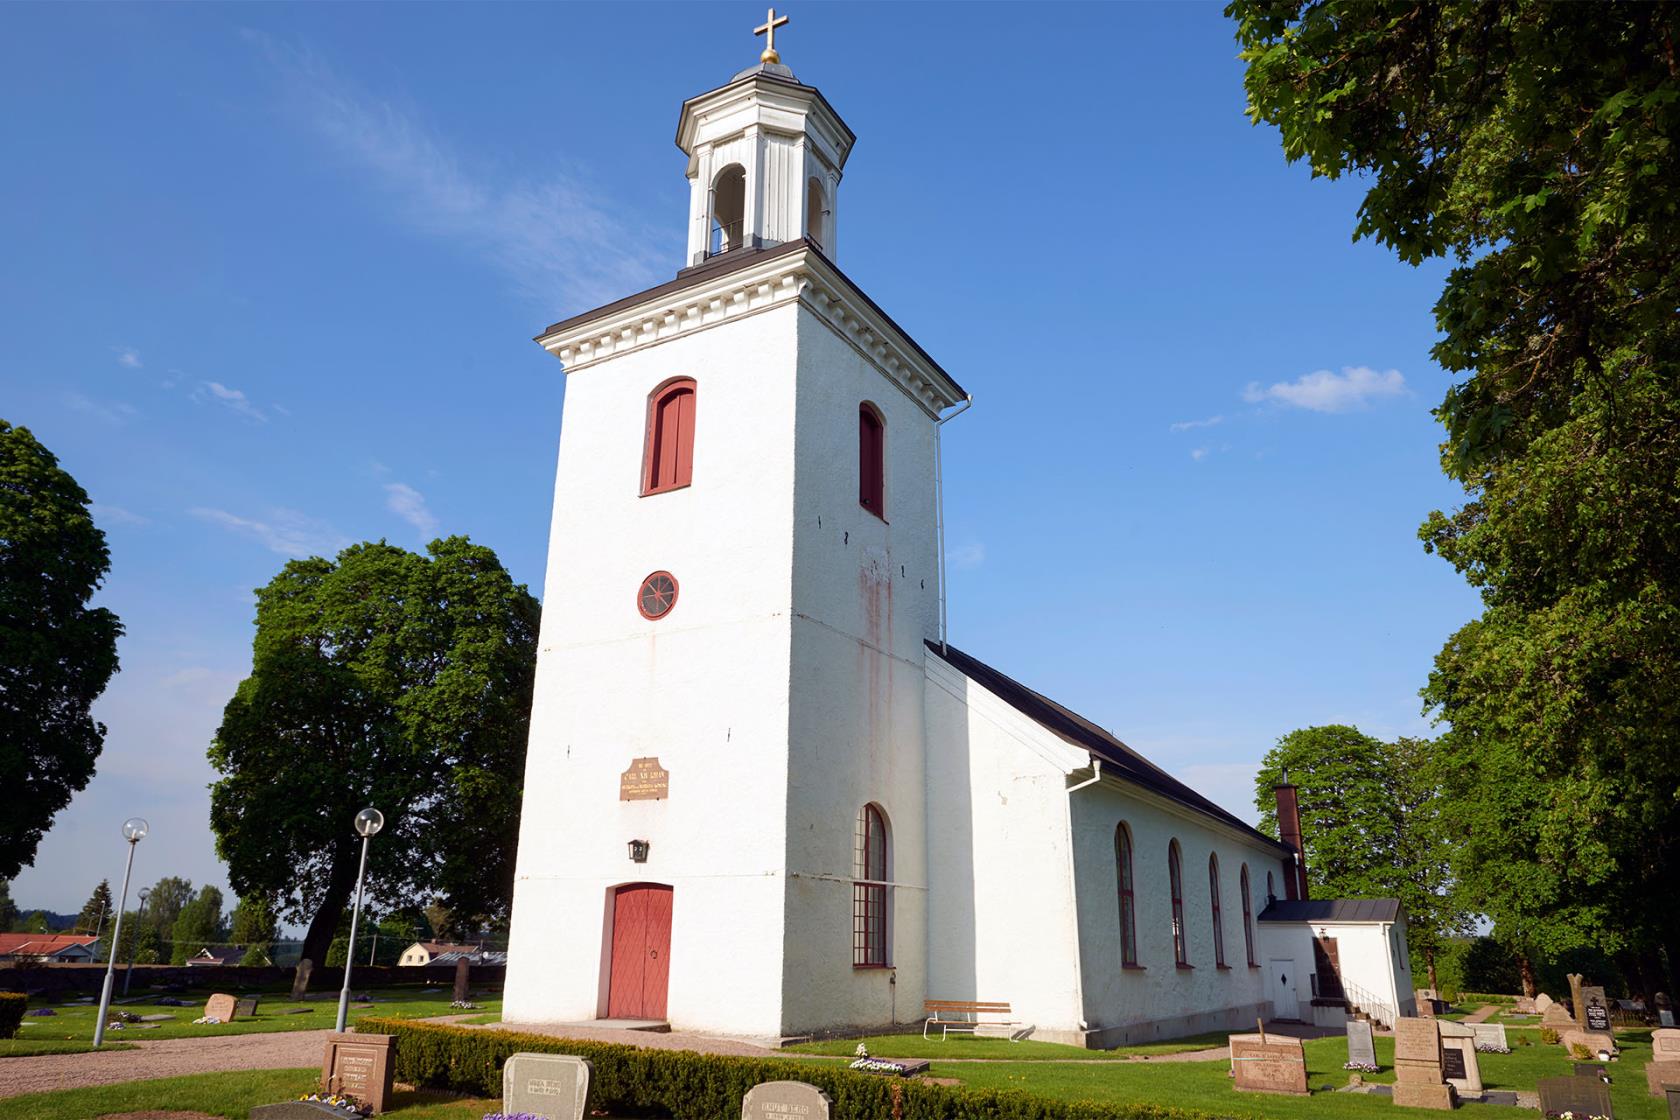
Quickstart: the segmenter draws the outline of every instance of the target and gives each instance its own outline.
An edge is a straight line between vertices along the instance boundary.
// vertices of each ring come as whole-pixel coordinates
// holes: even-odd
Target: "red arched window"
[[[1186,927],[1184,917],[1183,888],[1180,847],[1174,838],[1169,845],[1169,871],[1172,911],[1172,927],[1176,964],[1181,967],[1189,967]]]
[[[1250,892],[1250,885],[1248,869],[1245,862],[1241,867],[1239,887],[1241,895],[1242,913],[1247,963],[1251,967],[1258,967],[1255,959]]]
[[[854,967],[885,967],[889,964],[887,928],[889,884],[888,880],[887,831],[883,814],[875,804],[867,804],[858,815],[855,843],[854,918]]]
[[[1115,854],[1119,901],[1119,910],[1123,967],[1138,967],[1135,923],[1135,902],[1132,860],[1132,843],[1128,827],[1124,821],[1117,825],[1115,836]]]
[[[859,502],[863,507],[884,520],[884,420],[874,405],[864,401],[859,408]]]
[[[1220,889],[1217,858],[1216,854],[1210,854],[1209,865],[1209,875],[1212,930],[1216,968],[1226,968],[1223,942]]]
[[[696,383],[691,379],[683,378],[665,382],[649,396],[642,491],[644,495],[687,486],[691,484],[696,397]]]

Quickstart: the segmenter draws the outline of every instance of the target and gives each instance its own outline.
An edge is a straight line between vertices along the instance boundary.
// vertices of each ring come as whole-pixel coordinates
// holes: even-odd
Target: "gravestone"
[[[249,1113],[250,1120],[327,1120],[344,1120],[347,1114],[322,1102],[300,1101],[290,1101],[253,1107]]]
[[[1567,978],[1570,988],[1570,1011],[1575,1018],[1578,1026],[1585,1028],[1583,989],[1583,978],[1581,974],[1567,974]]]
[[[1393,1090],[1393,1102],[1400,1106],[1446,1110],[1453,1108],[1453,1088],[1444,1082],[1442,1070],[1441,1041],[1436,1021],[1431,1019],[1407,1017],[1398,1019],[1395,1024],[1395,1058],[1396,1080]]]
[[[452,996],[454,1002],[464,1002],[468,1000],[469,994],[470,962],[464,956],[456,960]]]
[[[1534,998],[1533,1004],[1534,1012],[1542,1015],[1555,1003],[1550,996],[1543,992]]]
[[[1596,1077],[1603,1080],[1609,1075],[1606,1066],[1593,1063],[1575,1062],[1573,1066],[1573,1072],[1575,1076]]]
[[[1515,1014],[1521,1014],[1528,1015],[1537,1013],[1535,1004],[1536,1000],[1526,997],[1519,997],[1513,1002],[1512,1012]]]
[[[503,1112],[510,1115],[522,1113],[547,1117],[551,1120],[580,1120],[584,1117],[592,1068],[588,1061],[574,1056],[521,1052],[508,1058],[503,1068]]]
[[[321,1080],[321,1091],[353,1097],[376,1113],[383,1112],[391,1096],[395,1036],[357,1033],[334,1033],[328,1037],[324,1053]]]
[[[1434,1018],[1436,1013],[1435,1006],[1436,992],[1432,989],[1416,989],[1414,994],[1417,1016],[1421,1018]]]
[[[1309,1092],[1304,1052],[1301,1040],[1279,1035],[1242,1034],[1229,1036],[1229,1041],[1235,1089],[1240,1091],[1298,1095],[1305,1095]]]
[[[1373,1067],[1377,1065],[1374,1047],[1374,1037],[1371,1024],[1364,1020],[1349,1020],[1345,1026],[1347,1040],[1348,1062],[1368,1065]]]
[[[1587,986],[1582,988],[1582,997],[1585,1005],[1584,1014],[1586,1028],[1591,1031],[1608,1033],[1612,1030],[1609,1004],[1602,987]]]
[[[313,966],[312,960],[305,958],[299,961],[295,969],[291,995],[293,1001],[302,1000],[308,988],[308,984]]]
[[[1658,1011],[1659,1024],[1663,1027],[1668,1028],[1675,1027],[1676,1022],[1674,1012],[1670,1009],[1665,1008]]]
[[[1609,1085],[1595,1077],[1570,1076],[1538,1079],[1538,1088],[1541,1115],[1552,1116],[1567,1112],[1579,1117],[1604,1116],[1613,1120],[1614,1116]]]
[[[756,1085],[742,1100],[742,1120],[829,1120],[832,1101],[826,1094],[814,1086],[798,1081],[778,1081]]]
[[[216,993],[211,996],[204,1007],[204,1017],[212,1017],[224,1023],[233,1021],[237,1014],[237,1000],[233,995],[224,993]]]
[[[1666,1089],[1666,1097],[1669,1120],[1680,1120],[1680,1086],[1671,1086]]]
[[[1437,1025],[1441,1037],[1443,1077],[1462,1095],[1480,1095],[1483,1089],[1475,1043],[1473,1027],[1448,1020],[1438,1020]]]
[[[1579,1046],[1586,1050],[1590,1058],[1598,1058],[1602,1055],[1604,1059],[1618,1055],[1618,1049],[1612,1035],[1607,1033],[1569,1029],[1565,1029],[1560,1036],[1560,1042],[1566,1051],[1573,1053],[1574,1047]]]
[[[237,1017],[246,1018],[252,1018],[256,1016],[258,1005],[260,1001],[260,996],[253,995],[248,997],[238,998],[235,1002],[235,1013]]]
[[[1504,1023],[1483,1023],[1471,1024],[1474,1043],[1477,1049],[1498,1052],[1505,1052],[1509,1050],[1509,1044]]]
[[[1542,1014],[1540,1022],[1541,1027],[1550,1027],[1560,1032],[1567,1031],[1576,1028],[1576,1019],[1562,1003],[1553,1003]]]
[[[1667,1086],[1680,1086],[1680,1029],[1668,1028],[1659,1028],[1652,1033],[1652,1056],[1645,1068],[1649,1094],[1653,1096],[1663,1097]]]

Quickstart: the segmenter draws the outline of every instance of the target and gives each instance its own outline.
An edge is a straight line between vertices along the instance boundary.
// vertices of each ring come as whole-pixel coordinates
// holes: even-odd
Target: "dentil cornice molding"
[[[609,360],[798,301],[933,417],[966,398],[966,394],[920,347],[826,259],[807,245],[790,252],[779,252],[664,294],[648,293],[650,297],[569,327],[562,323],[536,340],[561,361],[566,374]]]

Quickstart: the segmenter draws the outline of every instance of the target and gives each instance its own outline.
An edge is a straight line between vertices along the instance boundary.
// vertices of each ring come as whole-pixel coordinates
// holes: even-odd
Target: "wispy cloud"
[[[1340,375],[1328,370],[1313,371],[1291,382],[1279,382],[1265,388],[1258,382],[1249,382],[1242,397],[1249,403],[1274,403],[1325,413],[1337,413],[1366,408],[1374,401],[1404,395],[1407,391],[1404,377],[1398,370],[1376,371],[1368,367],[1344,367]]]
[[[386,484],[384,488],[387,494],[386,508],[419,530],[428,539],[436,535],[439,523],[435,515],[429,510],[424,495],[406,484],[398,482]]]
[[[1170,431],[1175,433],[1198,429],[1209,428],[1221,424],[1226,418],[1222,415],[1215,415],[1204,419],[1176,422],[1170,425]]]
[[[280,75],[288,98],[305,123],[370,178],[375,187],[398,202],[394,212],[422,232],[458,242],[509,275],[523,294],[552,311],[590,307],[650,285],[670,270],[665,245],[676,240],[623,219],[623,203],[569,175],[553,171],[540,178],[505,174],[483,163],[469,164],[447,139],[398,106],[354,87],[309,47],[285,42],[249,29],[243,36],[258,47]]]
[[[195,517],[257,542],[271,551],[289,557],[332,556],[351,542],[329,525],[294,510],[280,508],[272,509],[264,520],[243,517],[221,509],[197,507],[188,511]]]
[[[209,401],[220,405],[250,421],[257,423],[267,423],[268,416],[246,396],[244,392],[215,381],[201,381],[191,396],[196,401]]]
[[[960,570],[966,570],[980,567],[985,561],[987,556],[985,545],[980,542],[970,542],[959,546],[949,552],[948,557],[951,565]]]
[[[96,524],[113,525],[140,526],[149,524],[149,519],[116,505],[94,502],[88,506]]]
[[[1196,448],[1191,450],[1190,455],[1193,461],[1200,461],[1207,457],[1210,452],[1210,448],[1205,446]]]
[[[127,347],[112,347],[113,351],[117,354],[116,360],[118,364],[128,368],[138,369],[143,367],[143,363],[137,351]]]
[[[76,411],[81,412],[113,425],[123,425],[139,415],[138,410],[132,406],[120,401],[101,401],[82,393],[73,391],[64,394],[61,399],[65,406]]]

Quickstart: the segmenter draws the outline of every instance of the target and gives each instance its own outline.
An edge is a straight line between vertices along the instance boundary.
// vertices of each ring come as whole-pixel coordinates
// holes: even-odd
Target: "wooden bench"
[[[951,1031],[975,1034],[1001,1035],[1013,1041],[1019,1041],[1018,1023],[1008,1018],[1013,1010],[1008,1002],[976,1001],[926,1000],[923,1005],[927,1015],[922,1036],[927,1039],[932,1026],[940,1026],[942,1041]],[[983,1016],[1004,1018],[982,1019]]]

